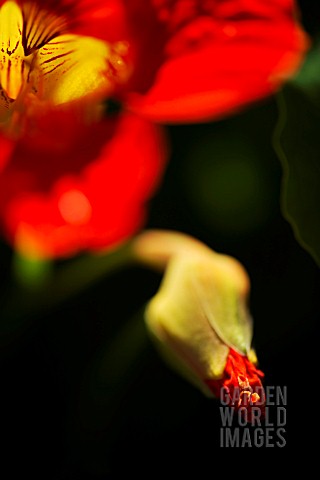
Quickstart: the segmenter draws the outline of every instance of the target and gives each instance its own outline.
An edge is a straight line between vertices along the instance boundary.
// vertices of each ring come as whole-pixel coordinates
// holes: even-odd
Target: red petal
[[[171,33],[165,48],[166,57],[159,69],[152,85],[145,93],[141,89],[128,97],[129,108],[154,120],[169,122],[181,122],[200,121],[219,117],[246,104],[271,94],[297,69],[307,45],[306,38],[293,18],[293,2],[288,0],[277,1],[239,0],[220,1],[216,2],[204,1],[201,9],[198,2],[187,0],[171,1],[172,11],[168,8],[170,14],[167,27]],[[183,3],[196,4],[200,13],[186,20],[181,8],[178,18],[175,8]],[[208,6],[207,12],[203,4]]]
[[[60,110],[41,118],[41,130],[18,143],[10,161],[0,176],[0,213],[7,238],[26,255],[49,256],[66,256],[82,251],[109,247],[127,239],[142,226],[145,219],[147,201],[157,187],[165,162],[164,144],[161,131],[146,121],[130,115],[110,119],[86,126],[82,124],[73,112]]]
[[[10,157],[14,147],[14,143],[10,140],[4,137],[3,137],[0,132],[0,173],[7,163]]]
[[[32,3],[38,4],[40,9],[45,9],[64,17],[67,21],[68,29],[68,33],[73,32],[78,34],[91,36],[105,40],[111,41],[123,40],[126,29],[125,24],[125,12],[122,0],[32,0]],[[22,6],[27,3],[31,3],[30,0],[18,0],[18,3]],[[0,1],[0,7],[4,2],[4,0]]]
[[[121,41],[127,38],[126,14],[123,0],[78,0],[75,2],[75,10],[76,20],[74,32],[83,35],[93,36],[110,42]]]
[[[240,410],[241,414],[246,416],[246,420],[251,422],[252,418],[252,407],[259,407],[262,418],[264,415],[266,398],[264,389],[262,385],[261,380],[264,376],[263,372],[257,369],[249,360],[246,356],[241,355],[232,349],[230,350],[223,376],[221,379],[213,380],[211,379],[206,381],[208,386],[215,396],[223,401],[224,404],[234,408]]]

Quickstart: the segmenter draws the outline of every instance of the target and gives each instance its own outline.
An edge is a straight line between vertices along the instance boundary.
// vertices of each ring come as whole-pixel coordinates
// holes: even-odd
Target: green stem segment
[[[104,277],[129,266],[135,263],[130,242],[107,254],[100,254],[80,257],[63,266],[59,266],[49,275],[44,278],[43,282],[31,283],[29,288],[21,283],[11,284],[8,290],[5,292],[1,302],[0,334],[4,334],[13,332],[30,318],[41,314],[59,305],[74,295],[79,294],[95,282]]]
[[[88,255],[77,258],[64,265],[57,266],[53,271],[48,264],[35,266],[32,261],[24,260],[33,264],[28,266],[32,269],[39,268],[39,282],[32,271],[29,286],[20,282],[10,285],[3,298],[0,307],[1,312],[0,323],[0,335],[15,332],[19,326],[24,325],[30,319],[56,307],[71,297],[80,293],[94,283],[104,277],[122,269],[135,265],[142,265],[163,272],[172,256],[181,251],[190,252],[197,248],[207,248],[195,239],[181,233],[158,230],[143,231],[132,240],[113,251],[104,254]]]

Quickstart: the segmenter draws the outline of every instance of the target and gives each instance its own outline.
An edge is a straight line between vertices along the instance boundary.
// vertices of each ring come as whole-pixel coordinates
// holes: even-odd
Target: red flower
[[[148,121],[128,113],[104,115],[101,101],[117,92],[128,79],[132,71],[128,50],[128,41],[124,23],[124,9],[120,1],[35,1],[0,2],[0,41],[3,54],[1,58],[0,122],[2,133],[0,137],[0,215],[6,236],[23,254],[48,257],[69,255],[87,249],[99,249],[116,244],[126,239],[142,226],[145,218],[145,203],[156,187],[164,167],[165,159],[164,143],[160,129]]]
[[[28,0],[0,1],[0,41],[2,52],[0,63],[0,216],[6,237],[27,255],[64,256],[88,249],[108,247],[128,238],[143,224],[146,202],[156,187],[165,163],[164,143],[158,128],[148,121],[179,122],[204,120],[223,115],[243,105],[273,92],[297,67],[306,44],[303,34],[293,19],[293,2],[289,0],[107,0]],[[103,99],[113,99],[131,113],[105,115],[102,105]]]

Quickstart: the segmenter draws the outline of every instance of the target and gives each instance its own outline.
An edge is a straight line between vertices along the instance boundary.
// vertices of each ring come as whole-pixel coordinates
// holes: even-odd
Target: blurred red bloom
[[[140,49],[139,64],[143,65],[137,72],[137,85],[147,58],[157,62],[155,70],[152,62],[150,66],[152,82],[147,82],[134,94],[129,94],[131,108],[149,118],[167,122],[190,122],[207,120],[223,116],[240,107],[274,92],[298,67],[308,42],[306,37],[295,20],[296,10],[294,0],[152,0],[143,3],[151,3],[153,7],[148,10],[139,8],[143,2],[135,1],[127,2],[138,5],[134,25],[140,38]],[[149,20],[155,16],[152,24]]]
[[[161,131],[153,122],[194,122],[219,117],[273,92],[298,66],[306,46],[306,39],[294,19],[293,0],[26,0],[0,1],[0,41],[2,54],[0,65],[0,216],[6,238],[25,253],[47,256],[64,256],[88,249],[101,249],[125,240],[144,224],[145,204],[157,185],[165,164],[165,146]],[[103,104],[106,99],[113,99],[128,113],[110,112],[110,102]]]

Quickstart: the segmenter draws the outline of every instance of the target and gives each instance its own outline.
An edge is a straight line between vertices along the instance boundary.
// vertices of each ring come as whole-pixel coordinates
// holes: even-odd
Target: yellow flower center
[[[67,20],[61,15],[57,15],[44,9],[39,9],[37,4],[30,2],[25,3],[21,8],[13,1],[6,1],[0,9],[0,122],[5,122],[10,116],[17,100],[28,95],[36,95],[38,99],[51,102],[54,106],[79,99],[94,92],[101,90],[106,97],[114,91],[115,86],[126,81],[130,72],[127,64],[124,59],[128,48],[125,42],[111,44],[94,38],[67,33]]]

